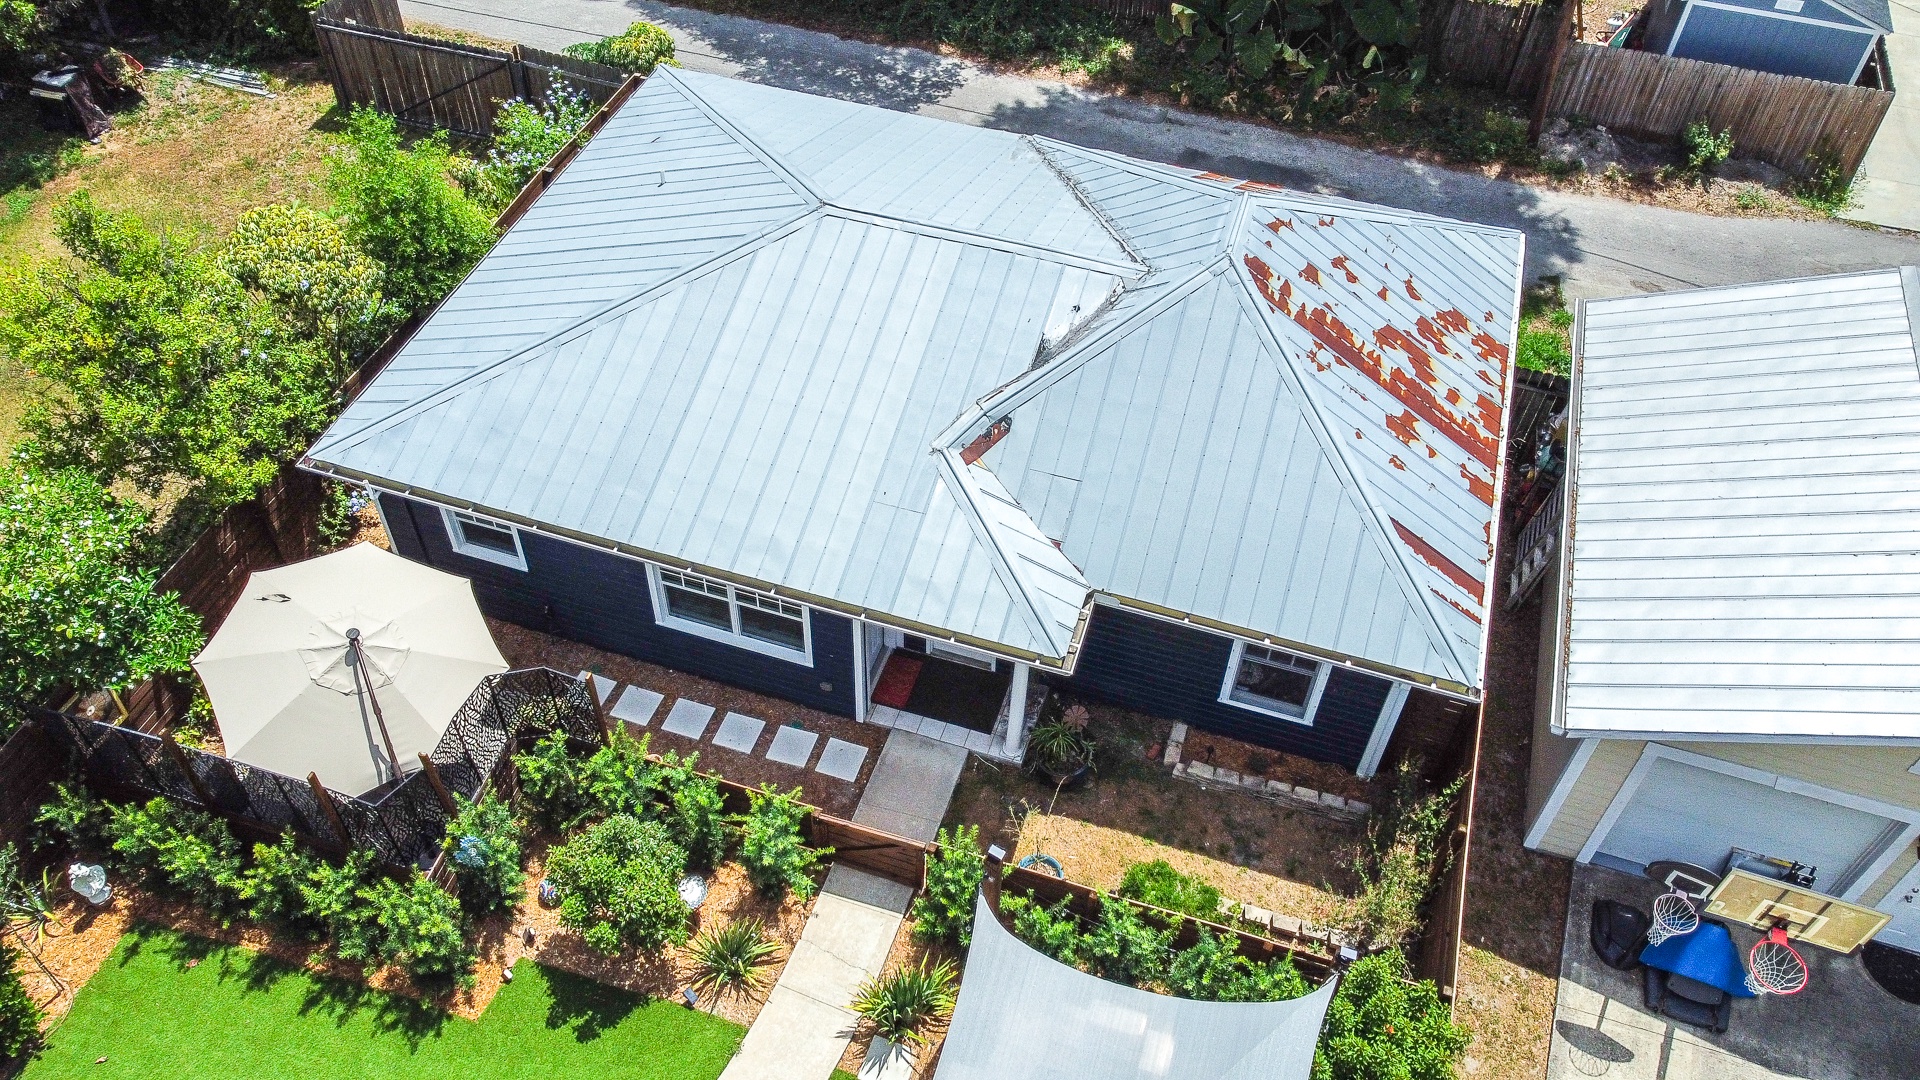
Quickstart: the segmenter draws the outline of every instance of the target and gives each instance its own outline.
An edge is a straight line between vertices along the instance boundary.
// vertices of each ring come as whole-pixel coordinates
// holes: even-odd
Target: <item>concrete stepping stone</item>
[[[857,778],[868,751],[866,747],[830,737],[827,744],[814,768],[817,772],[839,779],[851,782]]]
[[[619,687],[619,682],[583,669],[579,673],[578,677],[587,683],[594,691],[601,705],[605,706]]]
[[[772,743],[766,754],[768,760],[797,767],[804,767],[818,739],[818,734],[799,728],[782,726],[776,733]]]
[[[695,740],[701,739],[715,711],[714,707],[690,699],[680,698],[674,703],[663,722],[663,730],[672,734]]]
[[[712,741],[715,746],[743,754],[750,754],[765,726],[765,721],[742,714],[730,712],[723,719]]]
[[[662,694],[637,685],[628,684],[608,713],[612,716],[641,728],[648,725],[664,699]]]

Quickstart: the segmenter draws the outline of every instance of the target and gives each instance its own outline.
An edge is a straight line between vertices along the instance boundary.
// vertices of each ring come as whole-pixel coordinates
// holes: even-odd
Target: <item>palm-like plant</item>
[[[766,936],[763,924],[758,920],[739,920],[719,929],[704,930],[690,945],[689,952],[696,966],[695,985],[717,990],[757,989],[764,984],[765,972],[761,969],[778,951],[778,943]]]
[[[916,968],[900,968],[888,975],[869,980],[861,989],[851,1007],[874,1026],[877,1033],[897,1043],[905,1039],[926,1042],[919,1028],[951,1016],[956,1002],[956,973],[953,963],[944,960],[930,968],[924,959]]]

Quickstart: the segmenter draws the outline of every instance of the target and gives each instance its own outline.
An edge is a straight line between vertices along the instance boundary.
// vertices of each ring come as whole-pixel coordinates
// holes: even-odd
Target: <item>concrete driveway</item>
[[[1920,5],[1913,0],[1891,0],[1890,6],[1895,32],[1886,39],[1896,98],[1857,174],[1857,205],[1847,216],[1856,220],[1920,231]]]
[[[1833,223],[1711,217],[1512,184],[1239,122],[1172,110],[1055,83],[1003,75],[920,50],[881,47],[788,27],[637,0],[401,0],[405,16],[552,49],[617,32],[637,18],[660,24],[675,34],[679,59],[689,68],[976,125],[1044,135],[1160,161],[1522,230],[1527,233],[1529,274],[1562,274],[1570,295],[1588,297],[1813,275],[1920,262],[1920,238]]]

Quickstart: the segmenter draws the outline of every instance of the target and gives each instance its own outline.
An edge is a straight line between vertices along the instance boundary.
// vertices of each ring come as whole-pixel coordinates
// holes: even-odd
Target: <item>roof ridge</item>
[[[1151,270],[1153,266],[1130,241],[1124,232],[1070,174],[1051,158],[1046,147],[1038,137],[1028,134],[1021,137],[1033,150],[1050,172],[1054,174],[1076,199],[1102,226],[1114,239],[1128,256],[1140,265]]]
[[[1341,473],[1344,485],[1372,523],[1366,532],[1401,572],[1394,576],[1410,606],[1426,616],[1435,651],[1451,660],[1458,682],[1469,686],[1479,666],[1466,663],[1434,604],[1445,599],[1422,588],[1403,544],[1389,540],[1397,534],[1393,520],[1350,457],[1342,440],[1334,438],[1318,397],[1314,395],[1286,347],[1259,310],[1260,299],[1249,282],[1235,275],[1236,290],[1244,312],[1301,404],[1301,410],[1329,462]],[[1491,586],[1483,582],[1483,590]]]
[[[585,316],[524,347],[476,369],[426,395],[356,429],[327,438],[311,447],[303,459],[350,447],[368,436],[379,434],[454,397],[475,384],[547,352],[598,326],[603,321],[616,316],[724,267],[744,253],[753,252],[785,237],[821,212],[817,204],[774,223],[737,244],[718,250],[702,261]]]
[[[1124,277],[1153,269],[1143,261],[1133,265],[1010,239],[976,231],[856,208],[828,200],[820,205],[824,213],[869,225],[914,233],[957,243],[968,244],[1064,265]]]
[[[1229,189],[1223,190],[1217,184],[1204,182],[1194,176],[1165,173],[1152,167],[1156,164],[1115,152],[1068,142],[1041,135],[1029,135],[1030,139],[1055,151],[1069,156],[1076,155],[1101,162],[1138,176],[1230,202],[1245,193]]]
[[[670,83],[713,123],[796,188],[800,193],[822,205],[830,204],[830,200],[809,178],[790,166],[778,155],[769,150],[729,119],[708,101],[674,67],[663,65],[656,69],[655,75],[666,75]]]

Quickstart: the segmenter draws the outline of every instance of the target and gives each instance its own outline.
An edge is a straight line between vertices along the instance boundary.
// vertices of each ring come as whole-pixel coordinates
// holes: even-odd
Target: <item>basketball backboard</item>
[[[1706,909],[1709,914],[1761,930],[1781,927],[1791,939],[1805,941],[1839,953],[1850,953],[1872,938],[1890,919],[1886,914],[1808,889],[1735,868],[1724,877],[1708,896]]]

